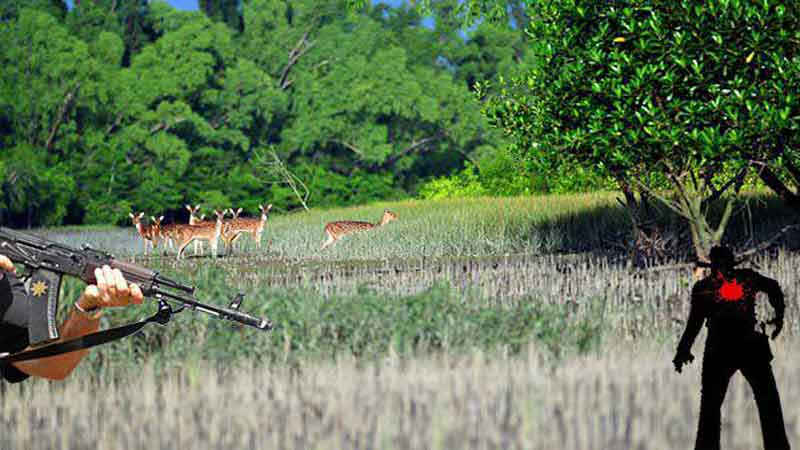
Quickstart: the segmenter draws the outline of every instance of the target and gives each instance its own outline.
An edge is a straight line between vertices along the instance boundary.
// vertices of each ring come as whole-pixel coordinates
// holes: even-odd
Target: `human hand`
[[[78,302],[81,308],[85,310],[91,310],[97,308],[128,306],[132,304],[141,304],[143,301],[143,294],[139,286],[135,284],[128,284],[121,272],[117,269],[112,269],[106,265],[101,268],[95,269],[96,284],[87,286]]]
[[[16,269],[12,262],[9,258],[4,255],[0,255],[0,271],[9,272],[13,274],[16,274]]]
[[[681,373],[683,364],[691,363],[694,359],[694,355],[690,352],[680,352],[679,350],[676,354],[672,362],[673,362],[675,369],[678,373]]]
[[[777,316],[774,318],[766,322],[768,324],[774,324],[775,328],[770,337],[774,340],[780,333],[783,327],[784,322],[783,317],[779,317]]]

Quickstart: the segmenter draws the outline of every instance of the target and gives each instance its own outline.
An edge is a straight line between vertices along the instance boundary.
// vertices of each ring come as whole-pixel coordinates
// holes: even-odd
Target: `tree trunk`
[[[775,174],[769,167],[763,167],[759,172],[759,176],[764,183],[783,200],[786,202],[787,206],[797,209],[800,209],[800,194],[791,191]]]
[[[670,198],[657,192],[635,178],[631,178],[644,190],[649,193],[674,212],[685,219],[690,231],[692,244],[697,260],[708,263],[710,250],[714,246],[720,244],[732,214],[734,203],[739,193],[750,165],[743,167],[738,174],[718,188],[709,183],[700,187],[697,180],[704,180],[689,169],[677,171],[666,163],[667,175],[677,194],[677,198]],[[712,227],[707,220],[711,203],[718,201],[729,188],[733,188],[733,194],[727,197],[722,215],[718,223]],[[696,269],[694,275],[696,279],[703,273],[703,269]],[[685,181],[689,176],[689,182]]]
[[[649,196],[641,191],[637,200],[636,192],[628,182],[621,178],[617,180],[626,202],[621,202],[628,212],[631,222],[631,231],[633,240],[630,246],[629,252],[633,267],[641,267],[647,264],[648,259],[659,256],[663,256],[663,249],[658,246],[661,241],[661,230],[657,227],[655,212],[651,204]]]

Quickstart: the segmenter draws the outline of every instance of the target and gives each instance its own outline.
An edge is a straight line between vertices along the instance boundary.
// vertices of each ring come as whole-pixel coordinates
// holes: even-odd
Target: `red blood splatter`
[[[736,279],[729,281],[723,279],[723,283],[719,291],[720,296],[727,301],[737,301],[743,298],[744,293],[742,285],[737,283]]]

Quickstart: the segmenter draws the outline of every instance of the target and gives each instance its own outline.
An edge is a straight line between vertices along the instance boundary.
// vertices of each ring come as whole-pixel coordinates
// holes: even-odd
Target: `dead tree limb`
[[[401,158],[411,153],[417,149],[429,143],[440,139],[447,134],[448,130],[443,130],[435,134],[415,141],[414,141],[402,150],[388,157],[381,163],[373,165],[373,168],[386,167],[391,165]]]
[[[123,116],[123,112],[119,112],[116,116],[115,119],[112,124],[111,123],[107,129],[106,128],[105,135],[107,136],[111,134],[119,125],[121,122]]]
[[[181,117],[177,117],[171,124],[167,121],[161,122],[154,126],[150,130],[150,134],[154,134],[160,131],[167,131],[173,126],[177,124],[185,121],[186,119]]]
[[[280,182],[289,186],[292,191],[305,210],[310,210],[307,203],[310,196],[310,191],[307,185],[296,175],[290,170],[286,166],[274,150],[270,150],[266,152],[257,151],[255,155],[257,163],[264,167],[269,172],[273,174],[282,181]]]
[[[313,42],[308,42],[309,31],[306,31],[301,38],[295,45],[289,53],[289,57],[287,63],[280,74],[279,83],[280,88],[286,90],[291,84],[291,82],[287,83],[288,75],[290,71],[296,64],[299,60],[314,44]]]
[[[767,249],[771,246],[788,232],[794,229],[800,229],[800,224],[791,224],[785,226],[772,237],[758,245],[752,248],[737,254],[736,258],[739,263],[744,262],[749,260],[756,254]],[[646,271],[664,271],[695,267],[698,263],[695,261],[690,262],[657,266],[646,269]]]
[[[78,90],[80,87],[81,83],[77,82],[74,88],[69,91],[65,96],[63,102],[56,119],[50,131],[46,144],[46,148],[48,151],[52,150],[55,141],[55,137],[59,129],[63,122],[65,117],[75,98]]]

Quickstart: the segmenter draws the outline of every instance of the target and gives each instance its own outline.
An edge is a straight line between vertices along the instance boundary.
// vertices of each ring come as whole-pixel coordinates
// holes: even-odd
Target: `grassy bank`
[[[475,198],[425,201],[415,200],[373,204],[356,207],[272,215],[267,223],[262,250],[257,250],[247,236],[242,238],[243,245],[241,253],[283,260],[320,260],[329,261],[458,256],[491,256],[522,253],[529,254],[572,253],[592,251],[617,252],[629,237],[630,225],[627,213],[616,201],[621,195],[612,191],[586,194],[548,195],[507,198]],[[782,226],[797,220],[774,196],[755,193],[743,197],[750,207],[732,219],[726,238],[735,247],[769,238]],[[131,227],[110,231],[102,229],[61,229],[45,233],[69,243],[80,244],[87,242],[120,255],[136,255],[142,252],[142,242]],[[378,221],[384,209],[390,209],[399,215],[399,220],[364,234],[349,236],[321,253],[319,248],[326,237],[323,230],[325,223],[337,220],[351,220]],[[660,219],[662,230],[683,244],[690,242],[684,224],[672,215],[664,213]],[[800,237],[785,239],[785,245],[800,249]]]

